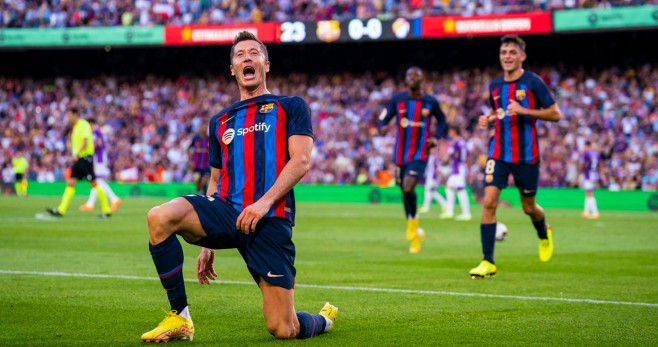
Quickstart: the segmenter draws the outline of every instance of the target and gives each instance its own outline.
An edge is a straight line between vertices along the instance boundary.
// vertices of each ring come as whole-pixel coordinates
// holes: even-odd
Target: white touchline
[[[621,301],[613,301],[586,299],[576,299],[553,297],[538,297],[507,295],[476,293],[470,293],[439,291],[413,290],[401,289],[363,287],[337,286],[302,284],[296,283],[296,287],[358,291],[385,292],[393,293],[414,294],[439,295],[478,297],[529,300],[552,301],[598,304],[624,305],[641,306],[658,307],[658,303],[627,302]],[[129,279],[134,280],[159,280],[156,276],[150,277],[131,276],[123,275],[91,274],[75,273],[26,271],[0,270],[0,274],[34,275],[49,276],[74,277],[97,278]],[[255,285],[255,282],[243,281],[216,280],[212,282],[224,284]],[[197,282],[197,279],[186,279],[185,282]]]

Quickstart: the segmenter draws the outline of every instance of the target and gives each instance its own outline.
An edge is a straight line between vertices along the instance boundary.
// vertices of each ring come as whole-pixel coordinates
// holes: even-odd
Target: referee
[[[90,124],[85,120],[80,118],[78,107],[72,107],[67,112],[69,123],[73,126],[71,138],[71,147],[74,163],[71,170],[71,177],[67,180],[66,187],[61,202],[57,208],[47,208],[46,210],[54,216],[61,217],[65,214],[72,198],[75,192],[75,186],[78,180],[88,180],[92,186],[96,191],[101,204],[102,212],[100,218],[106,218],[110,216],[110,206],[105,193],[96,183],[96,178],[93,167],[94,144],[92,140],[92,130]]]

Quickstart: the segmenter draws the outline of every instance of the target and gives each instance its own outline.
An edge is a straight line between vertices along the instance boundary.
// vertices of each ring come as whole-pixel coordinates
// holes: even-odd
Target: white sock
[[[191,319],[189,311],[189,306],[187,306],[178,314],[181,316],[189,320],[190,319]]]
[[[455,198],[454,190],[451,188],[447,188],[446,186],[446,198],[447,202],[446,207],[446,214],[453,214],[454,212]]]
[[[85,204],[86,206],[93,207],[95,204],[97,198],[97,194],[96,190],[92,187],[92,189],[91,189],[88,201]]]
[[[462,214],[468,216],[470,216],[470,205],[469,198],[465,189],[461,188],[463,189],[458,190],[457,195],[462,210]]]
[[[424,199],[423,203],[423,207],[424,209],[428,209],[430,208],[432,196],[431,189],[425,189]]]
[[[598,214],[598,209],[596,200],[594,196],[590,197],[590,208],[593,214]]]
[[[589,205],[590,207],[589,201],[589,197],[586,196],[584,206],[584,213],[587,214],[588,214],[590,210]]]
[[[442,206],[444,206],[447,202],[445,198],[439,193],[437,191],[433,191],[432,194],[432,198],[436,201]]]
[[[111,204],[118,200],[118,198],[111,188],[104,179],[97,179],[97,182],[101,187],[106,194]]]
[[[585,200],[585,211],[588,213],[593,213],[592,197],[587,196]]]
[[[325,333],[328,332],[331,327],[333,323],[330,319],[322,315],[321,316],[325,319],[326,323],[324,331]]]

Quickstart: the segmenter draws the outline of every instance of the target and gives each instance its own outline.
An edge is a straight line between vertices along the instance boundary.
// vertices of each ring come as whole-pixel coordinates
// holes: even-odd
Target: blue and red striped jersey
[[[495,110],[496,118],[493,136],[489,144],[489,157],[511,163],[535,164],[539,162],[539,152],[536,125],[537,118],[526,115],[509,115],[507,108],[511,99],[516,101],[525,108],[532,109],[544,109],[552,106],[555,102],[548,88],[539,76],[526,70],[518,80],[508,82],[501,76],[492,81],[489,86],[491,107]]]
[[[209,156],[208,150],[209,146],[209,142],[208,138],[204,138],[199,135],[195,135],[192,140],[189,149],[191,152],[191,159],[193,163],[193,169],[198,170],[202,170],[209,169]]]
[[[281,96],[268,94],[235,103],[214,116],[209,123],[210,141],[210,166],[221,170],[216,195],[233,205],[236,210],[240,211],[257,201],[272,187],[289,159],[288,138],[294,135],[304,135],[313,137],[310,108],[301,97]],[[291,189],[287,194],[274,203],[272,207],[264,217],[277,217],[286,218],[294,225],[295,208],[294,193]]]
[[[444,136],[446,127],[446,118],[439,106],[437,99],[425,93],[421,99],[414,99],[410,97],[408,92],[401,92],[393,95],[385,111],[380,117],[379,129],[389,123],[393,117],[396,117],[398,128],[394,156],[394,161],[396,165],[405,165],[415,160],[428,161],[428,148],[426,148],[427,139],[429,138],[431,129],[431,118],[437,119],[436,130],[433,136],[439,138]]]

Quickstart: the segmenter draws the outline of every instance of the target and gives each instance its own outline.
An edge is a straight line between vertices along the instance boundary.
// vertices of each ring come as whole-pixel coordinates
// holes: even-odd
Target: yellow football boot
[[[407,228],[406,233],[408,241],[412,241],[415,238],[417,230],[419,225],[419,221],[418,218],[414,218],[416,219],[408,219]]]
[[[333,328],[334,323],[337,316],[338,309],[336,306],[332,305],[328,302],[326,302],[324,306],[319,313],[321,315],[329,319],[332,323],[331,327],[329,329]]]
[[[484,260],[475,268],[471,269],[469,273],[472,279],[478,278],[491,277],[495,276],[497,269],[497,267],[493,264],[488,261]]]
[[[142,335],[141,339],[145,342],[166,342],[174,340],[193,340],[194,332],[194,328],[192,320],[177,314],[177,311],[173,310],[167,313],[167,317],[154,329]]]
[[[551,227],[547,223],[547,239],[539,239],[539,255],[540,261],[544,262],[548,262],[551,258],[553,254],[554,248],[552,237],[552,231]]]
[[[425,237],[425,233],[423,229],[422,228],[418,228],[416,233],[415,233],[414,237],[411,241],[411,244],[409,250],[410,253],[415,254],[419,253],[421,250],[421,244]]]

